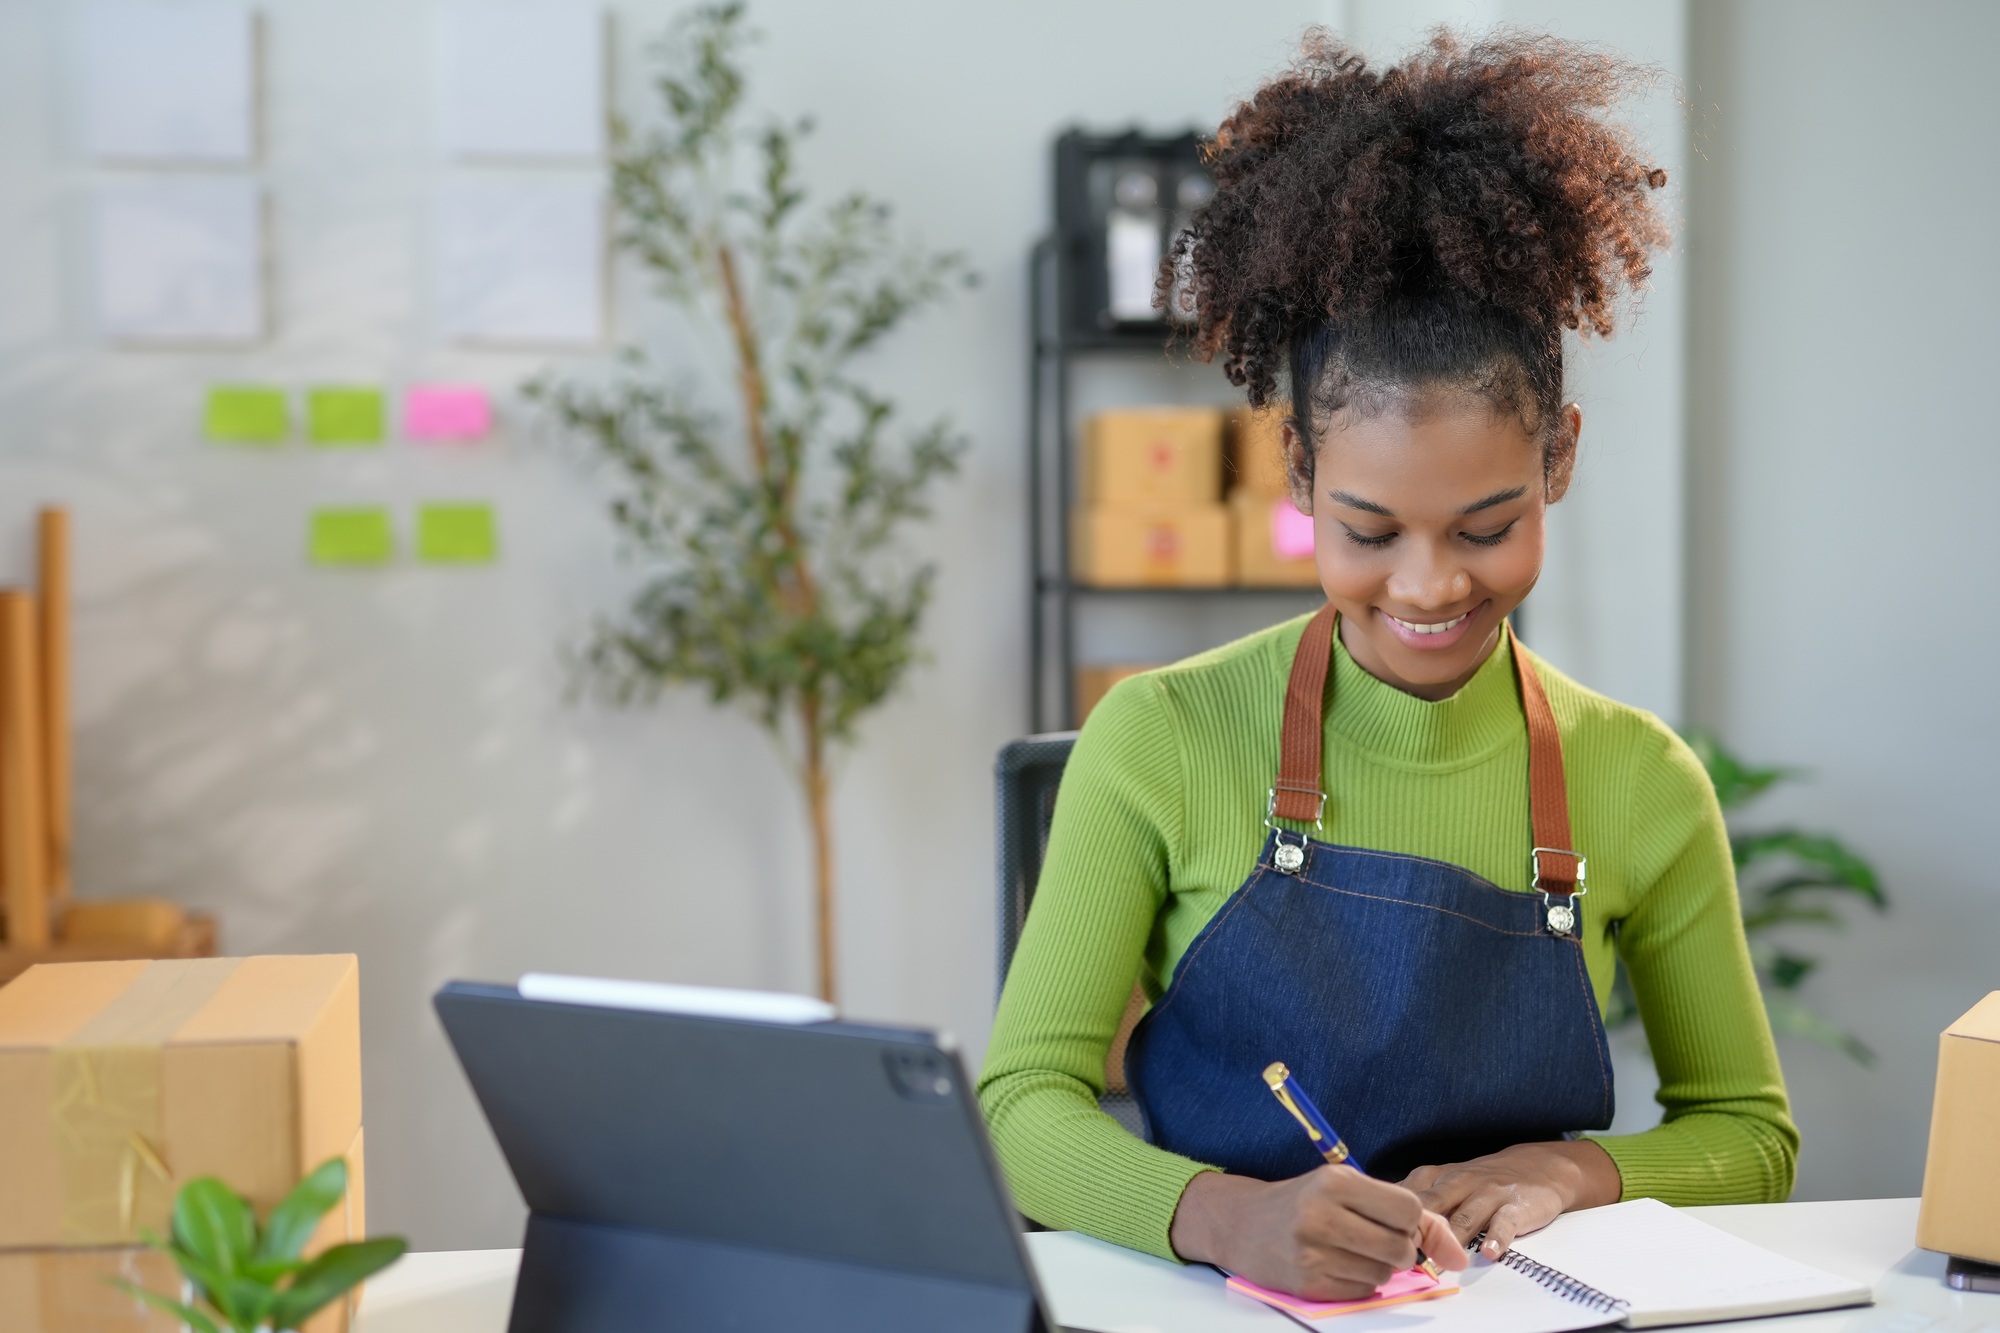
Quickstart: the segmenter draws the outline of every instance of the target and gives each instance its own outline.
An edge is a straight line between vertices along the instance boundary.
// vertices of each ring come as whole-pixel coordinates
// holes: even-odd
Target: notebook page
[[[1056,1325],[1107,1333],[1297,1333],[1301,1326],[1329,1333],[1562,1333],[1604,1326],[1607,1317],[1549,1293],[1525,1277],[1489,1261],[1475,1260],[1471,1269],[1454,1275],[1463,1290],[1450,1298],[1358,1312],[1322,1320],[1297,1320],[1248,1296],[1226,1289],[1224,1275],[1204,1265],[1179,1265],[1072,1232],[1044,1232],[1024,1237]]]
[[[1516,1241],[1513,1248],[1528,1258],[1553,1268],[1626,1303],[1626,1322],[1633,1327],[1737,1318],[1866,1304],[1872,1299],[1869,1288],[1773,1253],[1649,1198],[1566,1214],[1541,1231]]]

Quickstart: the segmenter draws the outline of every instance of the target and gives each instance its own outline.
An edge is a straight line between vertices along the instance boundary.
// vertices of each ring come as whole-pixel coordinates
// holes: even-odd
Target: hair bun
[[[1226,372],[1259,405],[1271,397],[1288,342],[1310,324],[1358,322],[1405,303],[1486,306],[1541,327],[1611,334],[1617,293],[1644,286],[1651,256],[1669,237],[1650,192],[1666,184],[1666,171],[1642,159],[1627,130],[1605,118],[1615,105],[1659,76],[1612,54],[1543,35],[1504,31],[1470,45],[1440,28],[1417,54],[1379,74],[1325,31],[1314,29],[1296,63],[1237,108],[1219,129],[1208,153],[1216,190],[1163,265],[1162,291],[1178,273],[1184,298],[1193,304],[1195,347],[1205,360],[1222,353]]]

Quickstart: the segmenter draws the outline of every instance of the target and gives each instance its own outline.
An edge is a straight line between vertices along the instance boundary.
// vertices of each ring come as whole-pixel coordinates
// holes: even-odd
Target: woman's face
[[[1342,640],[1355,661],[1372,675],[1420,698],[1449,698],[1473,676],[1497,642],[1502,621],[1532,591],[1543,565],[1546,509],[1567,487],[1581,415],[1574,405],[1565,409],[1547,470],[1542,447],[1513,413],[1498,412],[1482,397],[1443,391],[1417,400],[1409,411],[1339,419],[1321,434],[1309,498],[1318,570],[1326,594],[1341,616]],[[1294,464],[1303,461],[1297,435],[1288,426],[1285,444]],[[1305,469],[1294,466],[1295,494]]]

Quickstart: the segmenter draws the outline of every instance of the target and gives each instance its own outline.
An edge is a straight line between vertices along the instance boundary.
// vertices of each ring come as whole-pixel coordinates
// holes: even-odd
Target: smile
[[[1406,621],[1384,612],[1384,616],[1402,629],[1413,635],[1426,636],[1445,634],[1461,625],[1470,615],[1469,611],[1447,621],[1430,624],[1423,624]]]

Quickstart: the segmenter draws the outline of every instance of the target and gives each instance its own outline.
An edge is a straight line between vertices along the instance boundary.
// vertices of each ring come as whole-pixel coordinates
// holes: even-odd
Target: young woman
[[[1407,63],[1379,74],[1323,37],[1220,127],[1212,161],[1217,190],[1175,256],[1197,314],[1197,342],[1260,407],[1287,390],[1284,442],[1296,505],[1312,516],[1326,610],[1121,684],[1093,710],[1066,771],[1041,880],[1002,1000],[981,1083],[982,1103],[1018,1201],[1029,1217],[1321,1299],[1360,1296],[1424,1250],[1450,1268],[1481,1233],[1489,1256],[1567,1210],[1645,1195],[1680,1204],[1783,1200],[1792,1183],[1797,1137],[1742,932],[1724,823],[1699,762],[1659,719],[1581,688],[1521,646],[1506,625],[1542,570],[1545,512],[1568,488],[1583,421],[1563,395],[1563,331],[1611,333],[1617,292],[1642,285],[1664,230],[1649,194],[1666,181],[1604,117],[1636,75],[1618,60],[1550,39],[1508,36],[1467,48],[1442,35]],[[1661,1126],[1607,1138],[1614,1102],[1601,1012],[1623,959],[1660,1074]],[[1129,1044],[1125,1069],[1149,1128],[1143,1143],[1097,1109],[1106,1056],[1136,977],[1151,1005]],[[1370,1173],[1324,1166],[1259,1075],[1283,1060]]]

